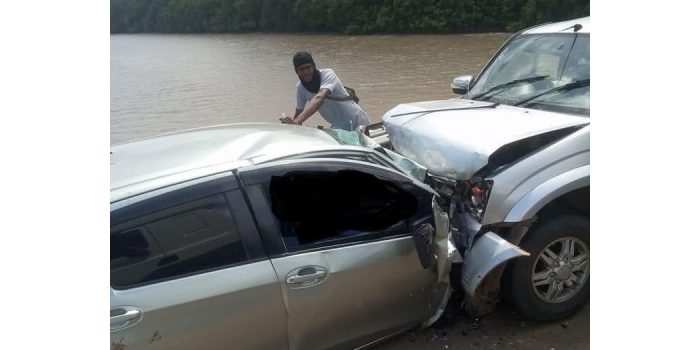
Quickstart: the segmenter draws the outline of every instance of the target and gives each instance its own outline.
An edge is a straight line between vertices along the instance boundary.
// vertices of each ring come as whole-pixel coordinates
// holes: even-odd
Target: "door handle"
[[[301,274],[297,274],[289,277],[286,280],[288,284],[299,284],[313,282],[323,278],[327,275],[327,272],[322,270],[317,270],[312,273],[300,275]]]
[[[142,315],[142,311],[136,308],[128,307],[118,307],[110,310],[110,326],[111,330],[115,330],[123,328],[132,324],[139,320]]]

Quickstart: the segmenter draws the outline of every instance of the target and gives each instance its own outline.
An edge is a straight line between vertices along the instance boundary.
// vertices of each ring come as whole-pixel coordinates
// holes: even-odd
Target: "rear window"
[[[248,258],[230,210],[222,194],[191,202],[137,219],[130,223],[120,225],[112,230],[110,237],[110,285],[117,288],[126,288],[171,279],[220,268],[240,263]]]

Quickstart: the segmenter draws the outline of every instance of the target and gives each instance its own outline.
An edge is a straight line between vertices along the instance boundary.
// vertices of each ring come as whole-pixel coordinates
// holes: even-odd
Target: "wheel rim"
[[[573,297],[581,290],[587,281],[589,274],[589,249],[583,241],[573,237],[564,237],[550,243],[541,251],[534,263],[532,271],[532,282],[533,290],[540,299],[549,303],[560,303]]]

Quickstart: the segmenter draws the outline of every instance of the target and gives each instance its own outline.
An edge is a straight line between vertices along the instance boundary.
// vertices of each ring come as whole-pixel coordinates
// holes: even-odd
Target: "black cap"
[[[294,67],[296,70],[299,66],[310,63],[315,65],[316,66],[314,61],[310,53],[308,52],[299,52],[294,55],[293,60]]]

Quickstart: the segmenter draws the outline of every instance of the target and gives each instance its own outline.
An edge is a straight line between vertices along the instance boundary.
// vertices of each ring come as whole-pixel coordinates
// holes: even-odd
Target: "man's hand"
[[[280,118],[281,123],[286,124],[299,124],[295,122],[295,120],[290,117],[286,116],[287,117]]]

